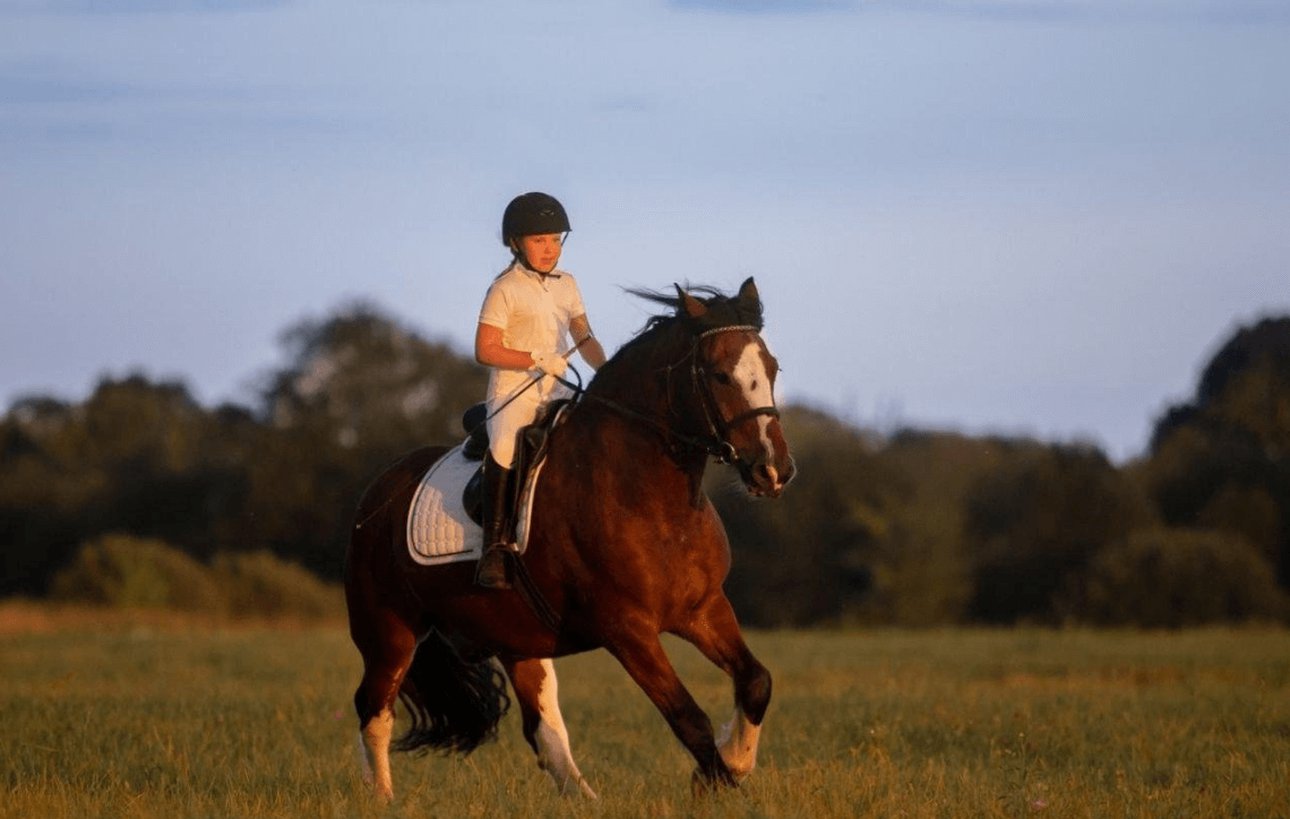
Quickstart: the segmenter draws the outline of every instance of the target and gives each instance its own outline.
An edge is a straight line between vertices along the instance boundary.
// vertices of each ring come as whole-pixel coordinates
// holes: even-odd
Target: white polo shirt
[[[586,312],[574,276],[558,268],[544,276],[516,262],[496,278],[486,294],[478,322],[502,329],[502,342],[505,347],[521,351],[562,354],[572,346],[569,334],[570,321]],[[490,405],[505,399],[532,379],[532,372],[492,368],[487,397]],[[543,378],[541,383],[529,390],[545,400],[564,388],[554,378]]]

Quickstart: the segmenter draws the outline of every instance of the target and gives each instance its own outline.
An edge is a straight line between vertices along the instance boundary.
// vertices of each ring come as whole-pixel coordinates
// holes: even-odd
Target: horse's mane
[[[685,323],[695,333],[717,328],[736,325],[750,325],[761,331],[763,324],[762,307],[759,300],[750,301],[727,295],[716,288],[704,285],[693,286],[687,285],[684,291],[700,300],[707,308],[706,314],[698,319],[691,319],[681,312],[681,299],[680,294],[646,289],[626,288],[626,293],[669,307],[672,312],[654,316],[648,320],[634,341],[660,324],[676,321]]]
[[[597,374],[597,379],[603,383],[606,375],[612,376],[618,372],[624,360],[636,357],[637,353],[649,350],[660,356],[671,357],[688,348],[697,335],[708,330],[732,326],[750,326],[760,331],[763,325],[762,305],[758,299],[742,299],[737,296],[728,296],[716,288],[704,285],[686,285],[684,289],[686,293],[702,302],[707,309],[701,317],[693,318],[686,313],[680,292],[670,293],[648,289],[624,288],[625,292],[648,301],[668,307],[670,311],[650,317],[638,332],[615,352]]]

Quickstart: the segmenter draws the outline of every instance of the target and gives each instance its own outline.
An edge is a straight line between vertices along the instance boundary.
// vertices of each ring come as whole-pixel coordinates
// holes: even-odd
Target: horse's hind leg
[[[394,719],[394,704],[416,648],[416,637],[399,621],[390,616],[364,640],[354,635],[363,657],[365,672],[353,699],[360,724],[360,734],[366,778],[380,798],[391,799],[393,794],[389,755]]]
[[[505,671],[510,679],[522,712],[524,736],[537,755],[539,766],[550,774],[562,794],[580,792],[587,797],[596,798],[596,794],[584,780],[573,759],[570,749],[567,731],[559,708],[557,680],[553,662],[549,659],[504,662]]]
[[[717,741],[720,754],[737,780],[745,777],[755,766],[760,731],[771,696],[771,674],[753,655],[744,642],[735,616],[727,598],[719,593],[700,609],[685,627],[677,631],[678,635],[692,643],[711,661],[731,676],[734,685],[735,711],[730,721],[718,732]]]

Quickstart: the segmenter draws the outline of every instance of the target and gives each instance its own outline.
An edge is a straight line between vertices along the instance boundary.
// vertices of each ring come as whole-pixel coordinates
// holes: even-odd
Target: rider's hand
[[[552,352],[548,353],[532,352],[532,357],[534,361],[535,368],[548,375],[559,377],[564,375],[568,367],[568,361],[564,357]]]

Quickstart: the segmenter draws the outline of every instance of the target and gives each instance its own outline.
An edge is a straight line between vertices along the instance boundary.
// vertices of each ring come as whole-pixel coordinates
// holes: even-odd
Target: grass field
[[[691,762],[641,693],[603,651],[557,661],[564,711],[580,766],[602,798],[594,804],[559,799],[520,737],[517,713],[506,716],[499,741],[466,758],[395,756],[395,802],[382,806],[371,801],[360,781],[351,698],[360,667],[342,627],[184,625],[165,619],[117,620],[94,627],[83,617],[18,619],[0,630],[0,772],[5,790],[0,817],[666,816],[836,817],[1290,816],[1290,632],[1271,630],[1153,633],[1064,631],[792,632],[751,633],[748,641],[775,675],[775,694],[763,736],[759,767],[740,790],[694,799],[688,790]],[[688,646],[671,641],[673,661],[716,722],[730,711],[729,684]]]

